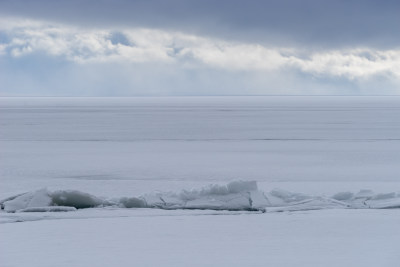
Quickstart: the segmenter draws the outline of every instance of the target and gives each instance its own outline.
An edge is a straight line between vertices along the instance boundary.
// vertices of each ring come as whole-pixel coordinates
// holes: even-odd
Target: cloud
[[[303,71],[306,73],[311,73],[317,75],[327,75],[344,77],[349,79],[366,78],[376,75],[385,75],[400,79],[400,50],[373,50],[364,48],[362,49],[354,49],[348,50],[319,52],[311,55],[310,59],[304,60],[297,58],[292,58],[292,64],[299,67]]]
[[[61,88],[68,94],[96,95],[96,89],[98,94],[110,95],[117,94],[242,94],[268,94],[293,93],[297,94],[350,93],[397,93],[400,77],[400,50],[392,49],[383,50],[365,47],[356,47],[349,49],[307,49],[296,47],[281,47],[264,45],[257,43],[232,41],[170,30],[128,27],[122,28],[88,28],[43,21],[12,18],[2,18],[0,22],[0,60],[5,71],[0,76],[3,86],[0,90],[7,90],[4,85],[6,80],[9,88],[26,88],[29,92],[29,86],[39,91],[46,87]],[[65,86],[58,83],[54,77],[63,77],[71,74],[70,82]],[[376,90],[370,86],[377,85],[376,80],[388,88]],[[81,88],[81,91],[72,91],[67,86]],[[26,82],[22,84],[16,81],[24,76]],[[42,73],[51,73],[52,77],[48,77]],[[98,88],[88,90],[89,87]]]
[[[0,48],[1,54],[8,53],[12,56],[18,57],[37,52],[47,53],[52,56],[58,56],[77,63],[122,61],[135,63],[148,62],[183,64],[190,62],[189,66],[201,64],[211,68],[218,68],[226,70],[255,71],[269,71],[287,68],[294,68],[306,73],[322,76],[326,75],[345,77],[350,79],[363,78],[378,74],[386,74],[400,78],[400,50],[376,50],[365,48],[319,51],[306,51],[293,48],[269,47],[258,44],[230,42],[213,38],[209,38],[176,32],[151,29],[135,28],[117,31],[112,29],[81,29],[63,25],[27,21],[23,23],[17,20],[14,24],[9,23],[6,27],[1,28],[2,34],[7,36],[8,42],[1,44]]]

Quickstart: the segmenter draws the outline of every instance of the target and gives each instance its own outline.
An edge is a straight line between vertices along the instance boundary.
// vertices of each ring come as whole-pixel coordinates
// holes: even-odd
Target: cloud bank
[[[0,65],[2,85],[0,91],[2,95],[34,94],[42,95],[155,95],[252,94],[398,94],[400,81],[400,49],[380,49],[368,47],[357,47],[338,49],[309,49],[293,46],[274,46],[251,42],[235,41],[172,30],[137,27],[87,27],[36,20],[12,18],[5,18],[0,20]],[[58,81],[67,78],[64,85]]]

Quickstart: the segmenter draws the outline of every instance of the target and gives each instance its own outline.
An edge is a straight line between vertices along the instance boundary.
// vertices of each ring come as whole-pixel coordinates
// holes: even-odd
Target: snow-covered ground
[[[396,247],[400,239],[400,201],[400,97],[172,97],[168,98],[0,98],[0,198],[3,208],[14,213],[0,212],[0,266],[244,266],[396,266],[400,260]],[[53,210],[73,210],[76,203],[88,203],[88,195],[93,207],[67,212],[37,212]]]
[[[141,211],[125,209],[123,213],[116,211],[93,210],[71,213],[71,218],[44,220],[28,222],[1,224],[0,231],[1,266],[150,266],[314,266],[336,267],[341,266],[397,266],[400,260],[398,244],[400,236],[399,232],[400,216],[398,210],[329,210],[286,213],[242,214],[230,214],[216,215],[212,212],[145,210]]]

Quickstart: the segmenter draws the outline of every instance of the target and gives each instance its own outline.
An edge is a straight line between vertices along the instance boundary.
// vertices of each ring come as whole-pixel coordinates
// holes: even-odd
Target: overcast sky
[[[137,1],[118,0],[64,1],[39,0],[35,1],[0,0],[0,96],[115,96],[160,95],[278,95],[286,94],[305,95],[313,94],[320,95],[387,95],[400,94],[400,1],[307,0],[251,1],[220,0],[216,1],[149,0]]]

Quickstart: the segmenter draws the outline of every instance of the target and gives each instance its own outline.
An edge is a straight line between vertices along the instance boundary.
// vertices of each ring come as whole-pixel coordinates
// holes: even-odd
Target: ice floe
[[[345,208],[362,209],[373,209],[400,208],[400,194],[395,192],[375,194],[372,190],[362,190],[357,193],[347,192],[339,192],[331,197],[321,196],[315,196],[275,189],[269,192],[263,192],[259,190],[255,181],[234,181],[224,185],[209,185],[199,189],[185,190],[178,192],[155,192],[136,196],[116,198],[109,198],[99,197],[75,190],[64,190],[50,191],[44,188],[39,190],[13,196],[0,201],[1,209],[7,212],[48,212],[71,211],[79,209],[111,206],[121,208],[154,208],[170,210],[175,209],[198,209],[244,211],[264,211],[269,212],[292,211],[327,209],[341,209]]]

